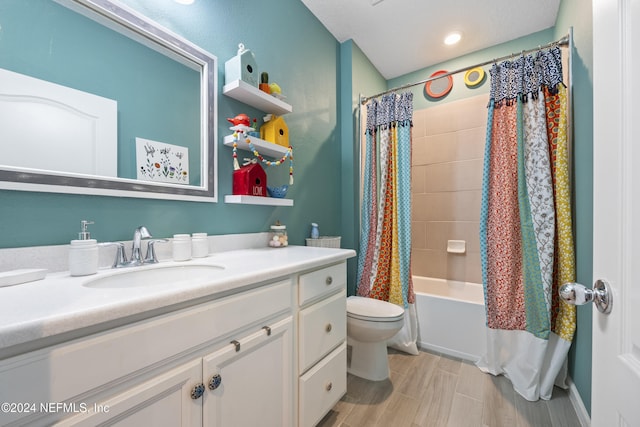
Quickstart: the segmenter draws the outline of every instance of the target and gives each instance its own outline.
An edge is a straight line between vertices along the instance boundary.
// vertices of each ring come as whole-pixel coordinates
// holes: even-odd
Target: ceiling
[[[391,79],[469,53],[540,31],[555,26],[560,0],[381,0],[302,0],[309,10],[317,17],[340,43],[352,38],[385,79]],[[444,36],[453,31],[462,32],[462,39],[456,46],[448,46],[443,43]]]

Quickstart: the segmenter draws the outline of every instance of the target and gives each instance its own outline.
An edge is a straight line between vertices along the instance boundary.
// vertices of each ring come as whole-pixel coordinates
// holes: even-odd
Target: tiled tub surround
[[[414,275],[451,280],[482,283],[481,275],[479,239],[479,216],[481,200],[482,173],[486,128],[488,94],[473,97],[413,112],[414,113],[412,171],[412,269]],[[447,253],[447,240],[466,240],[466,254]]]

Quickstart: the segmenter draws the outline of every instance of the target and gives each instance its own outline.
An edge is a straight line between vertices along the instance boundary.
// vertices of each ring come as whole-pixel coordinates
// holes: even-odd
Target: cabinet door
[[[180,366],[102,402],[86,405],[86,412],[65,420],[55,425],[64,426],[104,426],[135,427],[142,426],[191,427],[202,426],[202,397],[192,398],[191,393],[193,388],[202,382],[202,359],[198,359]]]
[[[204,396],[203,425],[220,427],[239,426],[284,427],[293,425],[293,403],[292,320],[290,316],[285,319],[258,330],[236,339],[228,345],[204,358],[203,375],[207,389]],[[210,384],[213,380],[217,380],[219,384]]]

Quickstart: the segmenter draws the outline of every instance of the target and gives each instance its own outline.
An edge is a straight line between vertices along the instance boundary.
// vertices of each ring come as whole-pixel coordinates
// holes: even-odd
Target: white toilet
[[[359,377],[375,381],[383,380],[389,377],[389,371],[386,341],[393,336],[404,326],[404,308],[385,301],[357,296],[349,296],[347,300],[347,342],[352,348],[351,361],[348,367],[348,372]]]

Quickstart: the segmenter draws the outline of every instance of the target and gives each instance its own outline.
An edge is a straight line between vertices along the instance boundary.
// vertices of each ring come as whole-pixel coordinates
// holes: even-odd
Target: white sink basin
[[[222,266],[210,265],[173,265],[169,266],[153,266],[131,267],[131,269],[114,271],[114,273],[106,276],[98,277],[83,283],[83,286],[90,288],[99,288],[103,289],[114,288],[150,287],[166,285],[179,286],[196,282],[204,282],[215,277],[216,273],[224,269]]]

